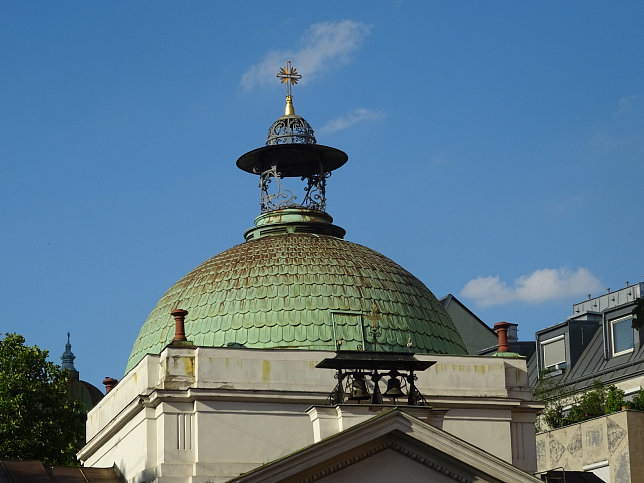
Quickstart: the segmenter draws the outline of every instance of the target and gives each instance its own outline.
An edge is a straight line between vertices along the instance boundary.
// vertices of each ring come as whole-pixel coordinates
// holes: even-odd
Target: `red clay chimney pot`
[[[171,313],[175,320],[175,335],[173,341],[186,341],[187,339],[185,335],[185,317],[188,313],[188,311],[180,308],[175,308],[177,309],[172,310]]]
[[[106,377],[102,382],[105,386],[105,390],[106,394],[110,392],[117,384],[118,380],[115,379],[110,377]]]
[[[508,328],[512,326],[510,323],[501,321],[494,325],[494,329],[498,336],[498,348],[497,352],[509,352],[508,340],[507,336]]]

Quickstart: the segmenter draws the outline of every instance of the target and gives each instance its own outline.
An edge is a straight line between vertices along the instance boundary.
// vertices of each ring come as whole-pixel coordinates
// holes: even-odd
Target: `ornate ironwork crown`
[[[279,118],[269,127],[267,138],[266,145],[289,144],[293,143],[306,144],[316,144],[316,140],[314,136],[314,131],[306,120],[300,116],[295,114],[290,114]]]

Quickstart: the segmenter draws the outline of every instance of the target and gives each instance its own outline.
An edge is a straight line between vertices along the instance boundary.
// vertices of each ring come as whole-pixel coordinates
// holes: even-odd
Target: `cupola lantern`
[[[285,113],[275,121],[269,129],[265,146],[246,153],[238,159],[236,164],[240,169],[260,176],[260,208],[262,213],[288,208],[302,208],[326,212],[326,181],[333,171],[346,163],[348,157],[343,151],[330,147],[317,144],[313,130],[306,120],[295,113],[292,96],[292,86],[296,84],[301,77],[289,61],[276,75],[287,88]],[[305,194],[301,203],[296,202],[297,196],[282,183],[283,178],[299,178],[307,183],[304,188]]]

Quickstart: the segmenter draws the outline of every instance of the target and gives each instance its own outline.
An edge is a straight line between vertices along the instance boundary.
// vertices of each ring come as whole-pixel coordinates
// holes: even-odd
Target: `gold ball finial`
[[[294,114],[294,109],[292,101],[291,86],[297,83],[302,77],[291,64],[291,60],[287,61],[287,62],[285,67],[281,67],[279,72],[275,75],[280,79],[281,83],[286,84],[287,88],[286,103],[285,111],[284,115],[290,115]]]

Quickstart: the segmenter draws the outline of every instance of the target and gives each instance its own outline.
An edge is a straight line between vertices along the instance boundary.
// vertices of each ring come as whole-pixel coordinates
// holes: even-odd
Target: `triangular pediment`
[[[365,478],[369,481],[430,481],[438,483],[501,482],[539,482],[540,480],[514,467],[508,463],[470,444],[396,409],[367,421],[232,480],[239,482],[277,481],[290,482],[354,482]]]

